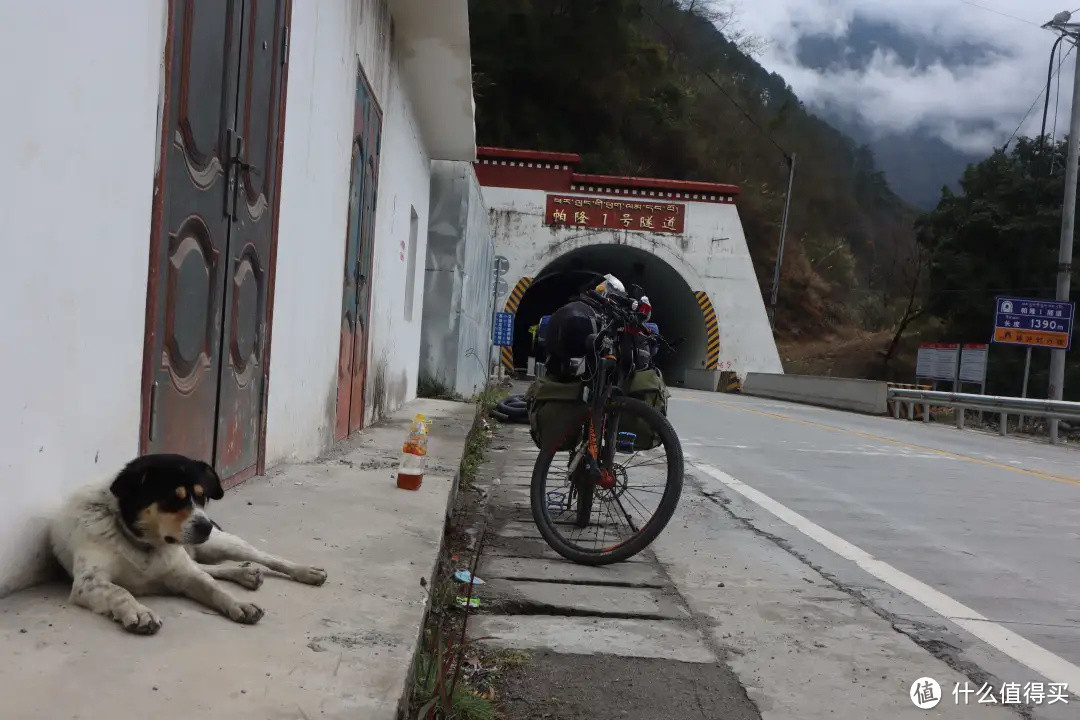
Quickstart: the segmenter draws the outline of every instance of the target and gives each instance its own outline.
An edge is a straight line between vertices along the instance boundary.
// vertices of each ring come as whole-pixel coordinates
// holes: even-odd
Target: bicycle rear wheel
[[[563,557],[580,564],[601,565],[624,561],[647,547],[664,529],[675,511],[682,489],[684,463],[681,445],[671,423],[650,405],[632,398],[618,397],[610,399],[604,410],[605,423],[620,428],[637,428],[640,437],[652,436],[658,445],[649,449],[632,449],[632,439],[624,434],[619,453],[601,448],[600,457],[611,457],[611,463],[602,463],[606,482],[584,482],[581,464],[571,473],[571,463],[581,448],[580,444],[569,452],[558,451],[564,438],[570,437],[589,421],[587,417],[581,417],[553,435],[535,461],[531,484],[531,507],[534,520],[545,541]],[[581,516],[583,507],[588,509],[587,524]],[[582,502],[580,492],[588,492],[591,497]],[[582,443],[587,442],[588,433],[584,431]]]

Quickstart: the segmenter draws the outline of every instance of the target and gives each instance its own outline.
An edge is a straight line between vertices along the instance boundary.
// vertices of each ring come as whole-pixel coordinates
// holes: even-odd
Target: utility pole
[[[1056,289],[1056,300],[1068,301],[1070,297],[1073,248],[1078,175],[1078,164],[1080,160],[1080,52],[1078,52],[1075,65],[1064,196],[1058,260],[1058,269]],[[1066,351],[1062,349],[1052,349],[1048,395],[1051,400],[1062,400],[1066,358]],[[1069,25],[1067,15],[1062,22],[1051,26],[1067,35],[1073,43],[1077,42],[1076,25]],[[1057,444],[1059,420],[1053,418],[1050,422],[1050,442]]]
[[[780,235],[772,285],[768,314],[771,327],[775,328],[775,317],[783,256],[787,231],[795,170],[796,154],[792,154],[786,158],[789,170],[787,188]]]

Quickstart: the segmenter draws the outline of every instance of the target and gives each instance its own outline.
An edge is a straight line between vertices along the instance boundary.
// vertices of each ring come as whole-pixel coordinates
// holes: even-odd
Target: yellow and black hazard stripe
[[[525,293],[533,282],[534,278],[530,277],[521,277],[510,294],[505,305],[505,311],[516,314],[521,301]],[[503,367],[509,372],[513,372],[514,366],[513,347],[503,347],[501,350],[501,358]]]
[[[930,385],[920,384],[909,384],[905,383],[887,382],[887,389],[906,389],[929,390],[933,389]],[[891,400],[887,400],[887,409],[889,414],[894,413],[894,406],[897,401],[889,399]],[[947,408],[931,408],[931,413],[945,409]],[[902,406],[904,401],[900,401]]]
[[[720,341],[717,317],[712,303],[705,291],[696,291],[695,295],[703,316],[706,332],[706,370],[716,370],[719,365]]]

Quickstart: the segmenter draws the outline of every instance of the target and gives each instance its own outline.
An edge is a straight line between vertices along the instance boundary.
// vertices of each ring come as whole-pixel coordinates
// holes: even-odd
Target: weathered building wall
[[[267,438],[267,462],[314,457],[332,443],[337,394],[343,273],[349,205],[351,153],[359,59],[384,116],[378,183],[366,402],[368,417],[394,409],[414,395],[419,329],[419,317],[409,318],[403,314],[408,247],[412,209],[423,224],[429,196],[428,150],[416,130],[416,120],[391,47],[388,9],[385,0],[327,0],[317,3],[294,3],[290,79],[288,95]]]
[[[409,122],[384,123],[383,150],[380,169],[379,202],[376,217],[376,244],[373,270],[374,286],[371,307],[371,339],[369,347],[366,401],[368,421],[382,417],[416,396],[423,290],[423,260],[426,250],[430,173],[430,162],[426,150],[416,154],[413,149],[421,146],[418,131],[410,110],[410,99],[401,89],[399,74],[395,68],[391,74],[391,90],[388,113],[402,119],[408,116]]]
[[[146,318],[147,253],[159,128],[166,0],[113,0],[94,3],[67,3],[59,13],[30,2],[5,2],[0,25],[0,66],[4,73],[4,110],[0,114],[0,162],[6,170],[0,178],[0,215],[4,261],[0,269],[0,327],[3,333],[0,369],[0,446],[4,501],[0,505],[0,594],[39,579],[49,557],[43,540],[49,513],[71,487],[106,477],[138,452],[144,323]]]
[[[471,114],[450,113],[433,102],[424,83],[442,82],[460,66],[468,68],[467,11],[460,0],[442,0],[426,4],[407,0],[321,0],[317,3],[294,3],[290,82],[288,95],[277,284],[267,435],[267,461],[315,456],[333,441],[341,325],[342,282],[349,206],[350,174],[358,62],[383,112],[367,347],[365,416],[368,423],[396,409],[416,395],[432,157],[474,154],[470,84],[456,89]],[[420,125],[433,128],[425,137]]]
[[[467,398],[482,388],[489,371],[494,283],[492,273],[494,248],[487,211],[471,164],[460,162],[435,162],[433,166],[431,189],[431,215],[426,263],[424,312],[420,354],[420,373],[447,385]]]
[[[139,451],[151,215],[161,135],[168,0],[105,0],[95,3],[67,3],[59,14],[40,3],[5,3],[0,32],[0,54],[9,102],[0,116],[0,155],[9,171],[0,182],[0,213],[6,262],[0,270],[0,318],[5,350],[0,356],[0,446],[4,459],[4,502],[0,508],[0,595],[40,579],[48,566],[46,519],[75,486],[109,479]],[[475,158],[465,0],[321,0],[292,3],[292,11],[266,436],[266,463],[315,456],[332,444],[358,62],[362,64],[383,112],[374,260],[373,323],[369,337],[368,416],[395,408],[415,394],[431,157]],[[440,108],[424,90],[424,82],[452,89],[458,104]],[[28,58],[35,58],[33,73],[15,72]],[[397,27],[392,47],[390,15]]]

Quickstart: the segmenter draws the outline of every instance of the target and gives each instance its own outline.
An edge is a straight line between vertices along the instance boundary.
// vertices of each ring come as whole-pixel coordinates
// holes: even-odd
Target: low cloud
[[[1062,9],[1059,0],[1029,0],[1023,4],[1001,0],[776,0],[743,0],[738,7],[742,28],[769,43],[758,58],[766,68],[783,76],[805,103],[855,115],[878,132],[904,132],[920,128],[928,129],[954,148],[971,153],[984,153],[1008,139],[1044,84],[1053,34],[1037,27]],[[880,43],[857,63],[810,67],[799,56],[800,43],[809,38],[831,38],[841,45],[846,44],[856,23],[887,28],[890,35],[903,41],[906,51]],[[1060,117],[1064,118],[1070,101],[1074,58],[1070,56],[1061,73]],[[1028,135],[1039,132],[1041,100],[1027,119],[1021,131]],[[911,61],[911,44],[930,49],[931,60]],[[1058,120],[1058,135],[1063,135],[1067,121]],[[975,52],[946,52],[951,48],[979,49]],[[1051,113],[1057,93],[1055,84],[1051,94]]]

